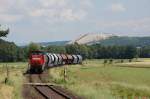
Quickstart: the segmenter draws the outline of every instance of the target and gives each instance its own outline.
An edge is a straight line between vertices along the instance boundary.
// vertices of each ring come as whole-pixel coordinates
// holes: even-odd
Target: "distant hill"
[[[121,45],[119,46],[124,45],[122,46],[128,45],[137,46],[135,47],[139,46],[141,47],[146,46],[150,46],[150,37],[137,37],[121,36],[117,36],[112,34],[104,33],[88,33],[90,34],[86,34],[81,36],[76,39],[69,42],[67,43],[70,44],[74,44],[75,42],[79,44],[85,44],[89,45],[96,44],[100,44],[105,46],[112,45]]]
[[[98,42],[112,37],[116,35],[108,34],[104,33],[106,34],[103,33],[87,33],[89,34],[85,34],[80,36],[76,39],[69,42],[68,43],[68,44],[72,44],[76,43],[81,44],[93,44]]]
[[[42,42],[37,44],[40,44],[42,46],[47,46],[54,45],[58,46],[62,45],[62,46],[66,45],[69,41],[56,41],[52,42]]]
[[[150,46],[150,37],[129,37],[122,36],[118,37],[114,37],[97,42],[103,45],[127,45],[138,46],[142,47],[145,46]]]
[[[70,41],[62,41],[46,42],[41,42],[37,44],[40,44],[42,46],[48,46],[52,45],[61,46],[59,45],[63,46],[69,44],[74,44],[75,42],[79,44],[85,44],[89,45],[96,44],[100,44],[105,46],[114,45],[121,45],[119,46],[123,45],[121,46],[129,45],[141,47],[146,46],[150,46],[150,37],[135,37],[123,36],[119,36],[111,34],[105,33],[90,33],[82,35],[75,39]]]

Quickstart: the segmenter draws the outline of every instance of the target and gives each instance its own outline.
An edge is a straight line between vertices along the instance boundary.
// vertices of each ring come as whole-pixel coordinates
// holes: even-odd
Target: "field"
[[[82,65],[66,66],[67,70],[67,79],[65,82],[63,75],[64,67],[60,68],[56,68],[49,70],[54,82],[58,84],[60,84],[76,93],[89,99],[111,99],[126,98],[131,99],[135,97],[141,97],[145,98],[150,96],[150,81],[149,76],[150,74],[148,66],[150,67],[150,59],[138,59],[140,60],[135,60],[132,62],[128,60],[124,60],[123,64],[119,62],[121,60],[115,60],[111,63],[103,64],[104,60],[90,60],[84,61],[84,64]],[[142,67],[147,67],[145,68],[140,68]],[[137,61],[139,62],[134,62]]]
[[[110,99],[125,98],[132,99],[135,97],[143,97],[143,99],[146,99],[146,97],[150,97],[150,78],[149,80],[150,71],[149,73],[150,67],[150,59],[137,59],[139,60],[133,59],[135,60],[108,60],[104,64],[104,60],[87,60],[83,62],[83,65],[70,65],[68,66],[49,69],[50,78],[47,78],[51,81],[57,84],[67,88],[71,90],[71,91],[88,99]],[[0,63],[0,97],[3,99],[21,99],[22,97],[21,92],[23,81],[24,80],[23,73],[27,68],[27,63]],[[6,68],[6,64],[7,64],[9,72],[8,80],[5,84],[5,80],[7,76]],[[66,68],[66,74],[64,78],[64,75],[64,68]]]
[[[15,62],[17,63],[0,63],[0,98],[3,99],[22,99],[22,88],[23,78],[23,74],[27,67],[26,68],[27,64],[28,63]],[[5,84],[6,77],[7,79],[6,64],[8,67],[8,80]]]

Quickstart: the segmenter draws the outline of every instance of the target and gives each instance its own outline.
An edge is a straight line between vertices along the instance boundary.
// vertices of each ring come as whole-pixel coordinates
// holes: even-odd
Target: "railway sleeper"
[[[45,93],[41,91],[40,86],[43,87],[47,87],[51,90],[55,92],[57,94],[63,97],[65,98],[63,99],[72,99],[72,98],[63,92],[62,92],[56,88],[54,88],[54,85],[34,85],[34,87],[44,98],[49,99],[53,99],[51,98],[45,94],[43,94]]]

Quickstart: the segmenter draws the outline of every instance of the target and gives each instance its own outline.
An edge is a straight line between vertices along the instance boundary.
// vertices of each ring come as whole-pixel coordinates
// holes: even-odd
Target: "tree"
[[[145,58],[149,58],[150,56],[150,46],[147,46],[140,49],[140,57]]]
[[[47,52],[54,53],[66,53],[66,50],[64,46],[61,46],[51,45],[45,48]]]
[[[126,60],[127,59],[131,59],[135,57],[137,53],[136,48],[132,46],[126,46],[125,55]]]
[[[9,33],[9,29],[5,30],[0,30],[0,37],[6,37]],[[1,24],[0,26],[1,28]]]
[[[33,42],[29,44],[28,48],[28,52],[34,51],[41,50],[41,46],[39,44],[35,43],[34,44]]]
[[[3,41],[0,40],[0,61],[6,62],[7,61],[12,62],[13,61],[17,61],[17,48],[18,48],[14,43]]]
[[[69,54],[78,54],[83,56],[83,60],[84,59],[88,58],[89,48],[87,45],[80,45],[76,43],[75,44],[69,45],[66,46],[66,52]]]
[[[89,58],[88,57],[89,53],[88,55],[89,51],[88,46],[84,45],[80,45],[78,46],[79,52],[78,54],[82,55],[83,59]]]

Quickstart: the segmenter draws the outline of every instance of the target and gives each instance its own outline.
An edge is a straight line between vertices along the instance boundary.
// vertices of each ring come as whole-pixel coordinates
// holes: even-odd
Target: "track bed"
[[[47,99],[73,99],[67,95],[63,93],[59,90],[55,88],[52,86],[44,85],[46,86],[41,85],[39,86],[34,86],[34,87],[42,96],[43,94],[43,98],[44,97]]]
[[[28,74],[26,75],[26,79],[25,83],[23,87],[23,95],[24,99],[83,99],[78,96],[73,94],[71,94],[73,93],[59,86],[52,85],[47,79],[48,79],[48,74],[49,73],[45,72],[41,74]]]

